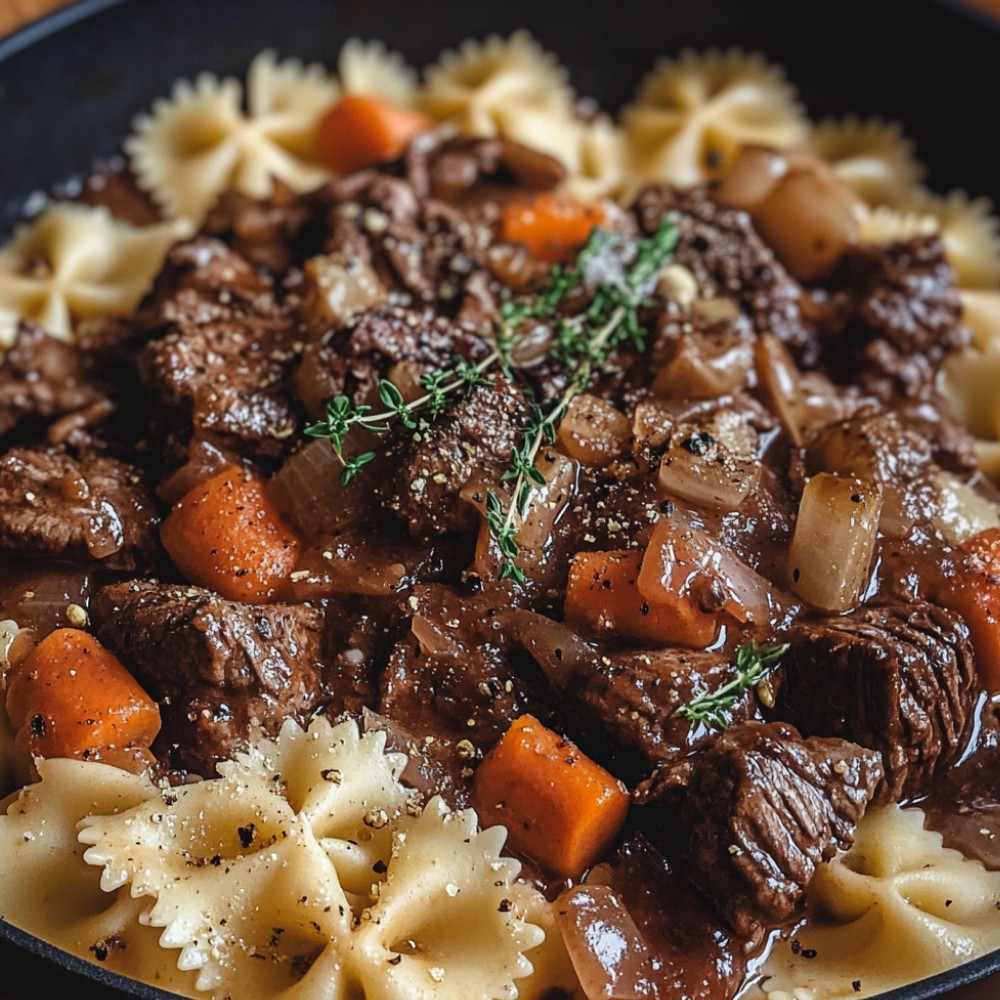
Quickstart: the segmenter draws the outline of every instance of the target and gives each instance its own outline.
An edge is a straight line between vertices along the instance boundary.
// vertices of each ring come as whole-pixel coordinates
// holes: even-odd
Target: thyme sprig
[[[345,454],[346,439],[355,429],[381,435],[395,423],[416,431],[438,419],[453,398],[465,397],[478,387],[491,385],[490,369],[497,368],[517,383],[518,377],[512,354],[520,333],[530,321],[550,324],[554,338],[548,355],[563,368],[564,387],[558,398],[545,405],[533,405],[519,445],[511,449],[510,465],[502,480],[511,485],[503,493],[489,490],[486,500],[486,522],[501,554],[501,578],[526,579],[517,563],[518,549],[516,537],[536,487],[544,487],[547,481],[535,465],[541,449],[555,441],[556,429],[575,397],[587,389],[615,352],[628,344],[641,351],[646,343],[640,312],[652,304],[651,293],[677,242],[677,230],[671,223],[664,223],[647,239],[632,240],[619,233],[596,228],[573,262],[552,268],[542,289],[533,294],[503,299],[499,319],[491,332],[492,351],[476,363],[455,355],[450,368],[421,376],[422,395],[408,403],[393,382],[382,379],[377,386],[382,411],[340,395],[329,400],[325,419],[306,428],[306,435],[328,439],[343,468],[342,481],[345,485],[376,455],[372,450],[355,455]],[[576,300],[586,303],[585,308],[571,311],[570,304]]]
[[[700,696],[675,710],[674,716],[723,729],[729,724],[725,713],[730,710],[744,691],[757,685],[776,664],[789,648],[787,643],[766,643],[759,645],[750,640],[737,650],[733,679],[712,692]]]

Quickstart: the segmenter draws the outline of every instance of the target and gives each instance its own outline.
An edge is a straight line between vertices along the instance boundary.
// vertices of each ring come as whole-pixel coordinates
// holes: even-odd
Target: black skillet
[[[387,0],[120,0],[82,0],[0,43],[0,233],[10,229],[27,197],[86,171],[90,164],[117,152],[134,113],[168,91],[174,79],[207,70],[238,75],[261,48],[331,63],[347,37],[380,38],[419,67],[464,38],[528,28],[570,68],[577,90],[613,108],[622,102],[657,56],[684,48],[735,45],[761,51],[785,67],[813,117],[851,112],[901,120],[916,143],[934,189],[957,187],[1000,201],[1000,145],[994,103],[1000,95],[1000,27],[943,0],[552,0],[508,0],[496,5],[458,0],[395,3]],[[0,992],[9,999],[72,997],[76,1000],[167,1000],[169,994],[126,980],[58,951],[0,921]],[[951,972],[885,995],[884,1000],[996,1000],[1000,997],[999,950]]]

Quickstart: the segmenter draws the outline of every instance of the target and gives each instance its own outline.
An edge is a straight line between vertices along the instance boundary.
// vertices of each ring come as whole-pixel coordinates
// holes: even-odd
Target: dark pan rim
[[[22,929],[0,917],[0,941],[56,967],[62,971],[115,991],[116,995],[134,1000],[177,1000],[179,995],[120,974],[58,947]],[[106,10],[125,4],[130,0],[74,0],[67,5],[0,40],[0,64],[30,48]],[[972,984],[1000,971],[1000,948],[930,977],[878,995],[878,1000],[947,1000],[944,992]],[[960,0],[924,0],[977,24],[983,29],[1000,36],[1000,20]]]

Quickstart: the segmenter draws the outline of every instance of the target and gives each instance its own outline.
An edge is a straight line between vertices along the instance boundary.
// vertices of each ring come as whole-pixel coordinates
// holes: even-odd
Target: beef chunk
[[[599,650],[573,633],[570,628],[530,611],[514,610],[505,617],[505,624],[512,636],[535,658],[581,731],[570,734],[592,756],[617,775],[629,781],[687,750],[702,732],[689,721],[673,715],[680,706],[723,685],[732,676],[728,658],[720,653],[668,648],[632,651]],[[744,720],[753,706],[749,694],[732,705],[730,720]]]
[[[474,478],[485,486],[499,487],[503,472],[509,467],[512,448],[520,446],[523,427],[528,415],[528,408],[519,390],[499,375],[493,375],[493,385],[475,389],[465,398],[453,405],[425,432],[415,435],[408,431],[400,432],[386,451],[386,465],[395,474],[382,490],[384,506],[398,514],[414,533],[440,534],[451,531],[474,531],[479,520],[475,509],[460,499],[460,492]]]
[[[39,327],[23,323],[0,368],[0,439],[24,422],[33,418],[46,422],[70,414],[78,414],[84,422],[106,416],[111,406],[106,388],[88,370],[85,356],[70,346],[48,335]]]
[[[319,661],[323,630],[322,613],[306,605],[246,605],[226,600],[199,588],[133,581],[104,587],[92,601],[91,612],[98,638],[121,659],[160,706],[164,726],[156,746],[175,766],[206,776],[213,776],[216,762],[231,757],[260,728],[273,737],[286,717],[296,717],[301,722],[320,701]]]
[[[945,258],[943,245],[937,238],[922,238],[886,245],[862,245],[847,251],[832,282],[837,290],[830,300],[830,313],[824,324],[828,340],[828,363],[841,380],[856,380],[863,388],[884,398],[915,395],[931,384],[937,367],[948,353],[967,344],[970,334],[960,323],[961,306],[953,274]]]
[[[315,195],[300,196],[280,180],[275,177],[271,196],[259,201],[233,189],[224,192],[208,214],[203,225],[203,233],[223,241],[253,265],[276,275],[281,275],[319,251],[321,236],[315,218]]]
[[[298,352],[296,324],[276,306],[268,283],[246,261],[218,242],[203,238],[173,249],[150,311],[167,324],[165,336],[151,342],[139,357],[139,374],[154,403],[153,430],[170,445],[167,461],[176,460],[190,436],[196,435],[256,457],[274,458],[284,453],[297,426],[297,416],[285,385]]]
[[[133,570],[149,566],[157,549],[158,509],[141,469],[105,455],[87,454],[78,459],[57,446],[40,449],[13,449],[0,459],[0,547],[29,550],[54,555],[74,562],[98,559],[108,568]]]
[[[484,753],[499,739],[517,716],[526,711],[546,715],[535,699],[536,690],[516,673],[512,639],[503,626],[503,612],[510,599],[504,590],[469,597],[442,586],[415,587],[404,607],[411,617],[409,633],[397,644],[380,682],[379,712],[399,722],[414,735],[432,735],[449,746],[466,739]]]
[[[974,714],[975,673],[967,626],[949,611],[921,602],[890,607],[867,607],[849,616],[795,624],[790,633],[791,652],[785,659],[780,695],[781,711],[807,734],[842,737],[881,752],[887,777],[879,798],[893,800],[912,797],[925,791],[933,774],[953,761],[965,743]]]
[[[475,360],[486,355],[490,350],[477,333],[427,311],[385,305],[372,308],[360,315],[352,326],[341,330],[330,330],[305,348],[302,361],[295,378],[298,395],[307,411],[319,417],[328,398],[345,394],[360,404],[368,404],[376,400],[379,379],[390,378],[396,383],[401,382],[401,372],[393,366],[403,364],[409,377],[415,381],[417,375],[448,368],[455,354]]]
[[[479,268],[478,259],[491,244],[492,236],[489,226],[474,221],[445,203],[431,198],[420,199],[408,181],[375,170],[358,172],[334,185],[326,251],[359,258],[371,266],[387,288],[407,294],[416,302],[434,306],[453,316],[463,302],[463,284]]]
[[[801,362],[807,363],[815,359],[817,347],[813,334],[806,328],[799,308],[800,288],[754,230],[747,214],[718,205],[704,187],[683,191],[666,185],[645,188],[636,202],[637,217],[644,231],[651,235],[666,218],[678,227],[679,235],[674,261],[690,270],[696,278],[701,295],[707,298],[724,297],[733,298],[753,321],[757,332],[771,331],[796,352]]]
[[[695,754],[673,777],[684,788],[679,797],[681,819],[689,831],[684,852],[688,876],[734,928],[748,934],[759,921],[775,923],[793,914],[819,864],[853,843],[853,833],[884,774],[878,753],[840,739],[803,739],[793,727],[778,723],[747,722],[730,727],[708,748]]]
[[[426,134],[410,145],[405,157],[406,177],[421,197],[428,196],[450,202],[459,202],[476,189],[488,189],[494,186],[513,186],[534,190],[548,190],[556,187],[566,177],[566,169],[557,159],[508,139],[454,137],[446,138],[438,132]]]

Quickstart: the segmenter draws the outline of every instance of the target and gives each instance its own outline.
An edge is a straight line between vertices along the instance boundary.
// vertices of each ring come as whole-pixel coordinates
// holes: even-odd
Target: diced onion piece
[[[658,522],[648,545],[637,580],[638,591],[650,604],[683,606],[686,612],[694,608],[707,615],[725,612],[741,622],[767,623],[773,601],[769,582],[706,532],[671,518],[663,518]]]
[[[984,496],[971,485],[963,482],[953,474],[939,469],[933,477],[933,483],[937,491],[937,511],[933,520],[935,525],[950,544],[958,546],[971,537],[991,528],[1000,527],[1000,509],[995,502]]]
[[[682,425],[671,437],[661,459],[658,482],[665,492],[701,507],[729,511],[735,510],[755,486],[760,476],[760,462],[740,450],[731,450],[718,438],[714,423],[704,429],[688,424]]]
[[[755,346],[755,363],[760,386],[770,407],[777,415],[793,443],[797,446],[803,445],[803,428],[807,421],[808,407],[802,387],[800,372],[784,344],[774,334],[764,333],[759,338]]]
[[[720,186],[716,195],[721,203],[750,212],[758,231],[794,276],[803,281],[819,280],[829,274],[838,260],[849,246],[857,243],[862,220],[867,212],[861,198],[821,160],[803,152],[783,156],[754,146],[744,150]]]
[[[578,467],[575,462],[554,451],[544,450],[534,464],[547,481],[545,486],[535,486],[524,518],[516,534],[516,542],[521,553],[517,561],[526,572],[530,572],[533,560],[540,558],[553,534],[556,521],[565,509],[572,495]]]
[[[789,578],[792,591],[805,601],[826,611],[843,612],[856,606],[869,573],[883,500],[882,488],[877,484],[865,483],[856,478],[820,473],[809,480],[803,492],[789,555]]]
[[[557,435],[559,442],[569,455],[586,465],[603,466],[620,454],[628,442],[631,435],[631,427],[627,418],[609,402],[597,396],[585,393],[574,398],[558,428]]]
[[[615,890],[605,885],[585,884],[565,890],[554,905],[556,921],[582,989],[588,1000],[633,1000],[656,995],[654,985],[648,979],[653,967],[647,944]]]
[[[304,266],[307,291],[302,306],[302,312],[306,319],[316,321],[324,326],[339,328],[346,326],[353,317],[385,301],[387,290],[370,266],[358,257],[347,258],[338,254],[316,256],[308,260]]]
[[[341,527],[357,519],[361,513],[361,507],[369,501],[366,491],[353,484],[346,489],[341,483],[343,468],[328,441],[315,439],[289,458],[269,482],[269,492],[282,514],[307,538]]]
[[[768,198],[789,169],[789,160],[785,154],[769,147],[747,145],[717,186],[715,194],[719,203],[750,212]]]
[[[753,350],[750,338],[742,328],[730,322],[725,322],[701,335],[685,335],[678,340],[672,356],[658,370],[652,384],[653,392],[668,398],[677,396],[698,399],[714,399],[745,385],[748,374],[753,366]]]

